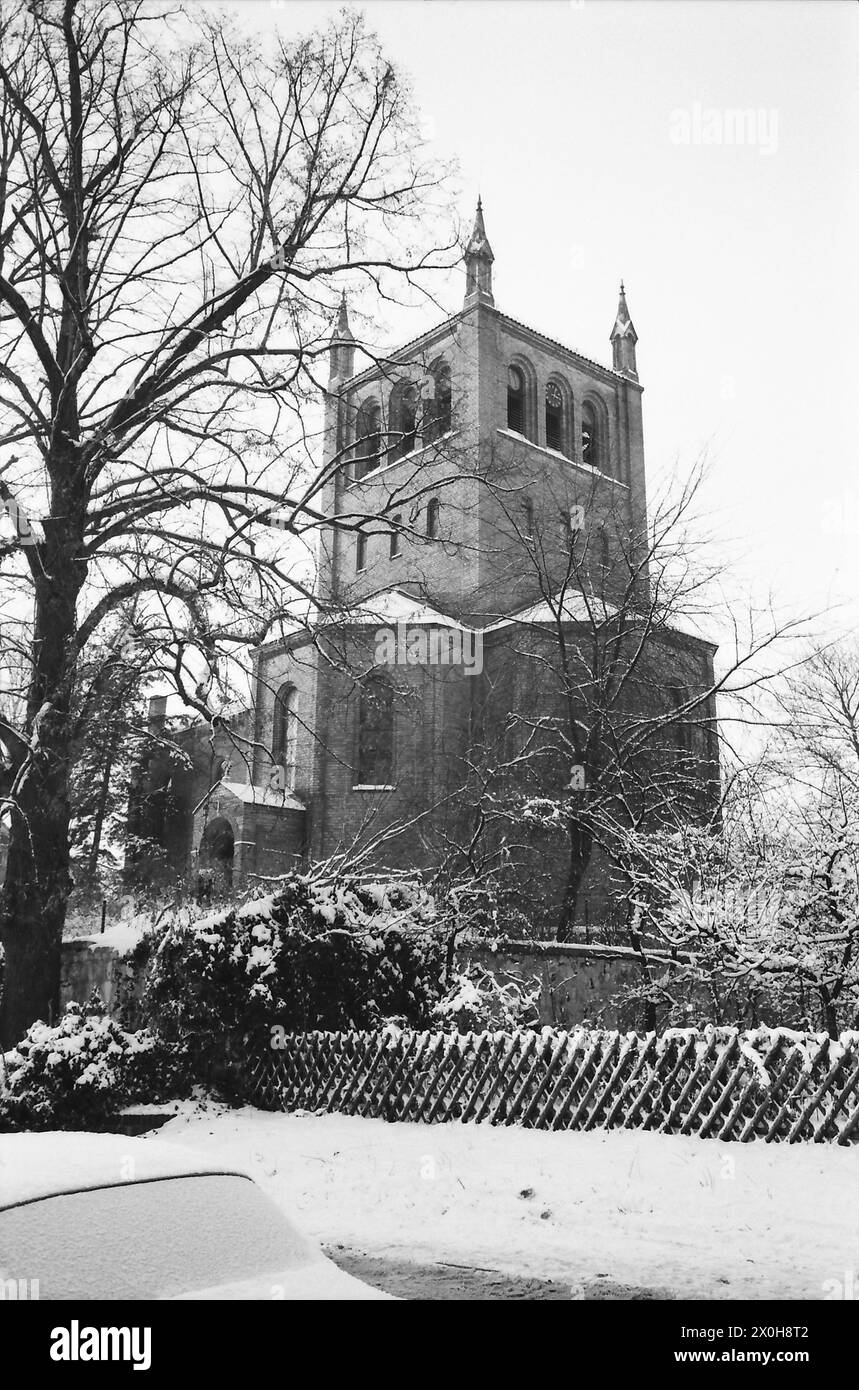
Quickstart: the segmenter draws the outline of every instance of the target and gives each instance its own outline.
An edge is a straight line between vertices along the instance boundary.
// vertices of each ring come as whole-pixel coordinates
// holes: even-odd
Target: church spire
[[[486,234],[481,198],[478,197],[474,226],[464,255],[467,277],[465,301],[465,308],[469,308],[477,302],[494,305],[492,290],[492,266],[494,256]]]
[[[330,379],[347,380],[353,375],[355,350],[354,337],[350,329],[346,296],[344,291],[341,296],[337,320],[329,345],[330,365]]]
[[[623,281],[621,281],[619,302],[616,318],[610,337],[613,353],[613,363],[614,369],[637,380],[637,373],[635,347],[637,340],[637,334],[629,314]]]

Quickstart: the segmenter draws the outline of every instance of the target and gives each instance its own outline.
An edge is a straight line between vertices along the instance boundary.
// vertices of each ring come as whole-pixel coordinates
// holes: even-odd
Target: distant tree
[[[840,642],[813,653],[778,690],[771,742],[754,765],[737,765],[726,789],[719,826],[711,834],[676,822],[627,845],[640,928],[687,959],[686,967],[674,975],[674,996],[686,981],[697,982],[716,994],[755,998],[783,1023],[798,1027],[823,1027],[833,1038],[841,1027],[859,1024],[859,653],[854,642]],[[669,988],[662,1001],[672,1004]]]

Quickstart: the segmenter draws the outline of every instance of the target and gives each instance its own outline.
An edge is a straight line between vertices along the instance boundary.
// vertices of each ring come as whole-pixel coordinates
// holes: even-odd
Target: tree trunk
[[[5,881],[0,894],[0,936],[5,952],[4,986],[0,1006],[0,1046],[7,1049],[17,1043],[34,1020],[55,1020],[59,1006],[61,943],[70,886],[69,851],[71,731],[70,708],[75,666],[76,603],[87,570],[79,555],[79,539],[72,534],[73,517],[80,512],[65,487],[55,491],[51,513],[64,519],[60,525],[45,523],[46,541],[40,553],[40,571],[34,579],[34,663],[28,695],[26,735],[29,746],[16,779]]]
[[[5,967],[2,1007],[0,1011],[0,1050],[9,1050],[23,1038],[31,1024],[38,1019],[51,1023],[55,1021],[59,1012],[62,931],[65,914],[65,900],[59,896],[51,909],[44,912],[41,917],[28,923],[21,919],[21,928],[4,935]]]
[[[593,845],[593,836],[590,827],[576,820],[569,826],[569,842],[567,876],[556,934],[557,941],[565,941],[571,936],[575,926],[579,896],[582,883],[590,862]]]

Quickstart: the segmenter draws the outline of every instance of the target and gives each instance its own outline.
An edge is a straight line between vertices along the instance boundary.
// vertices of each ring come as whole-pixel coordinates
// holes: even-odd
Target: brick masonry
[[[462,313],[366,371],[354,375],[354,350],[343,313],[331,348],[331,378],[326,396],[324,460],[329,478],[319,504],[339,524],[321,533],[318,572],[327,633],[313,642],[305,633],[264,645],[256,654],[253,707],[235,725],[243,740],[230,752],[230,727],[211,737],[191,728],[185,740],[194,768],[173,778],[178,809],[162,828],[174,872],[195,873],[213,816],[225,821],[233,845],[231,869],[235,883],[283,872],[308,855],[319,858],[377,844],[368,861],[381,868],[431,869],[444,863],[449,846],[470,834],[468,804],[457,792],[469,780],[468,764],[494,747],[501,757],[510,710],[556,712],[562,693],[546,672],[546,629],[507,621],[567,576],[570,549],[563,527],[573,508],[584,508],[584,530],[578,538],[583,576],[610,601],[622,573],[621,556],[636,558],[647,517],[641,398],[632,339],[615,356],[623,371],[596,364],[499,312],[493,301],[484,233],[466,254],[470,288]],[[443,631],[451,618],[483,633],[483,671],[469,676],[460,666],[402,665],[387,673],[395,690],[395,759],[390,791],[356,788],[357,718],[362,676],[374,665],[374,636],[380,621],[355,607],[391,597],[435,610],[421,620],[428,631]],[[372,399],[380,406],[383,437],[397,443],[390,395],[403,379],[415,384],[421,401],[415,449],[358,479],[352,454],[359,411]],[[652,641],[634,696],[649,708],[669,683],[705,690],[712,681],[713,647],[695,638],[667,631]],[[271,786],[276,696],[294,686],[297,733],[294,783],[279,803],[265,792]],[[443,438],[431,437],[432,396],[441,363],[451,371],[451,421]],[[704,783],[719,775],[711,730],[716,710],[707,708],[694,735]],[[612,889],[597,855],[584,896],[584,915],[603,916]],[[519,368],[526,383],[523,431],[507,429],[507,385],[510,366]],[[557,385],[563,404],[561,452],[547,448],[544,402],[548,384]],[[558,894],[562,868],[557,850],[544,845],[539,892],[548,903]],[[597,418],[597,467],[584,462],[581,427],[586,404]],[[231,756],[230,785],[208,793],[214,763]],[[426,535],[430,499],[439,502],[437,537]],[[366,566],[356,569],[358,531],[366,532]],[[391,531],[401,530],[398,554],[391,555]],[[596,551],[608,545],[607,567]]]

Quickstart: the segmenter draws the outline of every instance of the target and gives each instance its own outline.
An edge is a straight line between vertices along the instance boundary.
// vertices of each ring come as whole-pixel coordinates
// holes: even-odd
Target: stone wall
[[[514,978],[524,981],[539,979],[541,987],[539,1006],[541,1025],[565,1028],[585,1024],[625,1030],[640,1029],[644,1026],[641,1005],[620,1003],[618,996],[631,986],[641,983],[642,962],[632,948],[597,946],[580,943],[528,942],[500,942],[498,950],[481,944],[463,947],[459,954],[460,964],[473,960],[504,981]],[[653,953],[648,959],[661,961],[668,970],[672,964],[670,958]]]
[[[538,977],[541,983],[540,1024],[568,1029],[584,1022],[626,1029],[641,1028],[640,1009],[617,1004],[617,993],[640,981],[641,962],[631,949],[570,943],[504,942],[499,949],[470,945],[459,949],[459,964],[474,961],[505,979],[515,977],[526,981]],[[63,942],[61,1000],[63,1008],[70,1001],[85,1002],[96,988],[111,1013],[115,1012],[122,997],[139,995],[140,983],[128,958],[109,945],[102,946],[92,939],[79,938]]]
[[[95,988],[100,995],[110,1013],[115,1013],[122,998],[130,994],[135,996],[139,993],[140,983],[128,958],[109,945],[102,946],[90,938],[77,938],[65,941],[62,946],[60,999],[61,1009],[71,1002],[86,1003]]]

